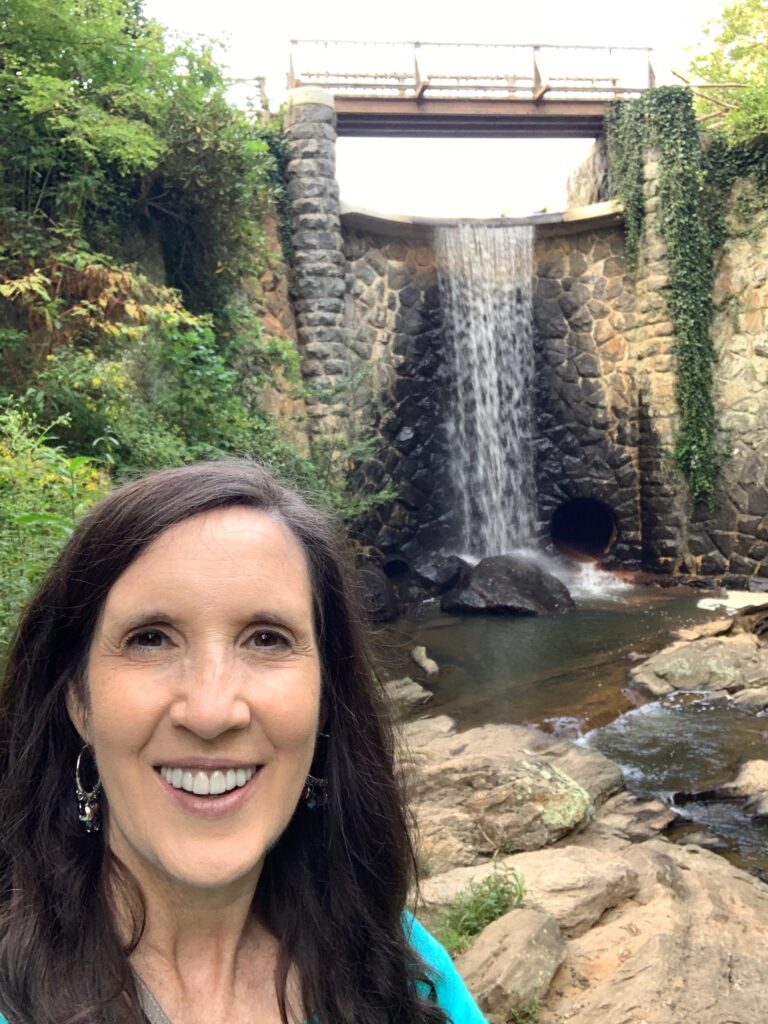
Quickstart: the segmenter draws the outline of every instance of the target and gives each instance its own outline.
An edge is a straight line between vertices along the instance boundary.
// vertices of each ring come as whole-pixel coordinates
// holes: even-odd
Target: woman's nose
[[[170,716],[173,724],[186,729],[207,740],[211,740],[231,730],[245,729],[250,723],[251,717],[250,707],[243,692],[241,675],[237,670],[236,659],[220,651],[209,651],[190,657],[184,669],[184,677],[171,707]]]

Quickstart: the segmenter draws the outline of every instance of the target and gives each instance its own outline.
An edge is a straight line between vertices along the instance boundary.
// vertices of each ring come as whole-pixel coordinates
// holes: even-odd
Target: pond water
[[[435,698],[421,713],[451,715],[462,729],[489,723],[531,724],[565,736],[605,753],[623,768],[627,787],[640,795],[660,795],[684,817],[671,833],[680,837],[695,828],[717,834],[735,861],[761,874],[768,874],[768,826],[749,822],[732,803],[675,802],[674,794],[707,790],[732,778],[742,760],[765,757],[768,750],[768,717],[745,713],[698,695],[647,702],[626,687],[630,665],[668,643],[674,629],[723,616],[696,607],[703,594],[686,588],[622,587],[601,594],[590,588],[575,589],[577,609],[564,615],[534,617],[460,616],[443,614],[435,607],[424,607],[417,615],[400,620],[380,635],[381,658],[390,677],[409,674],[408,651],[421,643],[440,666],[440,676],[429,684]]]

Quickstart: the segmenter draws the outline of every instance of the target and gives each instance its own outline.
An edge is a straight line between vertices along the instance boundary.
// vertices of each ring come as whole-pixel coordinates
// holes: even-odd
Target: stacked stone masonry
[[[332,98],[318,90],[295,90],[285,118],[287,145],[286,186],[291,205],[293,254],[292,277],[297,336],[302,359],[302,374],[318,389],[330,392],[349,375],[348,338],[344,323],[346,265],[342,247],[338,187],[335,176],[336,117]],[[343,403],[324,402],[310,397],[307,401],[309,415],[315,417],[344,416],[347,410]]]
[[[368,366],[368,384],[356,390],[355,411],[380,438],[380,458],[368,460],[359,470],[360,486],[368,490],[380,487],[383,479],[391,478],[398,497],[377,511],[366,526],[385,556],[415,558],[421,551],[436,550],[450,540],[452,526],[446,513],[447,499],[445,419],[441,322],[436,267],[430,238],[390,239],[351,229],[345,232],[345,251],[348,266],[347,289],[348,300],[347,323],[353,355]]]
[[[727,456],[714,511],[688,508],[685,485],[671,458],[678,423],[675,395],[675,336],[669,315],[666,249],[659,228],[658,160],[651,152],[645,162],[646,225],[641,265],[634,279],[624,269],[622,227],[540,232],[535,251],[536,447],[540,537],[546,543],[554,510],[572,499],[594,499],[611,508],[618,527],[611,564],[727,578],[768,577],[768,343],[768,213],[748,196],[749,184],[737,183],[729,209],[729,236],[716,266],[714,339],[718,355],[714,398]],[[309,382],[329,387],[353,380],[343,404],[310,408],[310,415],[343,414],[351,432],[362,429],[377,440],[379,452],[358,469],[359,487],[378,489],[388,477],[393,481],[397,497],[377,511],[367,525],[369,538],[391,559],[411,564],[420,556],[449,548],[453,529],[446,424],[450,401],[432,237],[428,228],[388,225],[387,234],[374,234],[350,223],[342,228],[334,167],[334,111],[328,103],[294,103],[286,120],[289,142],[288,187],[294,221],[293,299],[304,375]]]
[[[637,398],[630,369],[627,333],[635,326],[634,289],[624,270],[622,232],[612,228],[568,236],[539,239],[535,250],[534,315],[536,362],[537,481],[542,539],[546,543],[549,525],[556,509],[570,500],[588,498],[609,506],[618,521],[618,540],[612,551],[613,563],[639,566],[642,540],[638,454]]]
[[[720,430],[720,443],[724,456],[723,472],[713,514],[701,508],[685,539],[685,553],[692,570],[705,574],[768,578],[768,212],[750,180],[737,181],[731,195],[727,213],[728,237],[715,265],[713,338],[716,354],[714,396]]]

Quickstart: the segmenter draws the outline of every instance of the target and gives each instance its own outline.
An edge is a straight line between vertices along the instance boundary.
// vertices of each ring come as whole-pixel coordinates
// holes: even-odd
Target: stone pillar
[[[303,87],[290,91],[285,124],[288,153],[286,175],[293,222],[293,288],[298,340],[304,378],[324,390],[330,389],[348,377],[347,332],[344,325],[346,263],[342,248],[339,195],[335,174],[336,117],[333,97],[322,89]],[[344,402],[327,403],[310,396],[307,400],[308,411],[317,426],[326,418],[345,414]]]
[[[641,253],[642,262],[637,275],[636,328],[628,334],[636,366],[639,427],[639,461],[641,492],[641,516],[643,563],[647,569],[659,572],[685,571],[686,486],[673,461],[673,448],[679,420],[675,391],[676,371],[674,354],[676,341],[668,307],[669,281],[666,243],[660,233],[659,160],[657,152],[649,151],[645,155],[644,174],[645,221]]]

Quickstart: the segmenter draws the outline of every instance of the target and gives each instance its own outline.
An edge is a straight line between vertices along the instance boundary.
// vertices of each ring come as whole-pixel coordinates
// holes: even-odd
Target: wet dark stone
[[[543,571],[537,563],[530,559],[512,555],[499,555],[483,559],[470,571],[462,582],[441,600],[441,607],[444,611],[487,612],[510,614],[544,614],[567,611],[573,608],[574,604],[566,588],[559,580]]]
[[[726,557],[730,556],[733,550],[734,540],[733,534],[713,530],[710,534],[712,540],[718,550]]]
[[[702,558],[700,565],[700,570],[703,575],[716,575],[724,571],[727,566],[726,560],[720,552],[716,550],[712,550]]]
[[[439,594],[457,583],[463,572],[469,569],[468,563],[456,555],[443,556],[439,555],[425,555],[413,562],[413,570],[420,579],[436,588]]]
[[[554,279],[548,278],[541,278],[537,281],[534,292],[537,299],[549,299],[556,298],[560,295],[561,287],[561,283]]]
[[[391,582],[379,567],[369,563],[358,569],[357,577],[359,589],[363,606],[370,621],[377,623],[389,622],[397,618],[399,611],[398,603]]]
[[[566,270],[565,259],[564,255],[560,253],[555,253],[545,257],[539,261],[538,268],[539,277],[548,278],[562,278],[565,274]]]
[[[537,329],[543,338],[555,338],[566,337],[568,325],[561,311],[559,302],[552,300],[545,300],[534,304],[534,321]]]
[[[759,516],[764,516],[768,514],[768,489],[762,487],[748,492],[747,510],[750,515]]]
[[[581,352],[576,357],[574,362],[581,376],[592,378],[599,378],[601,373],[600,362],[596,355],[586,352]]]
[[[591,315],[586,307],[581,307],[569,317],[569,323],[572,329],[578,331],[590,331],[593,325],[593,320]]]
[[[756,566],[754,562],[750,559],[741,554],[735,553],[730,556],[728,567],[729,572],[743,575],[749,577],[754,573]]]
[[[401,308],[409,308],[415,305],[420,300],[421,294],[420,290],[411,285],[402,289],[399,294],[399,299]]]
[[[407,426],[403,426],[396,435],[394,439],[395,444],[402,453],[407,454],[411,453],[416,446],[418,440],[415,430],[411,427]]]

